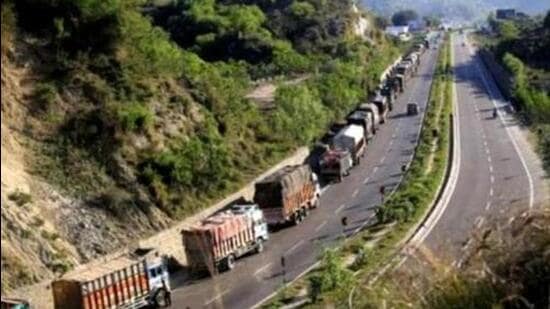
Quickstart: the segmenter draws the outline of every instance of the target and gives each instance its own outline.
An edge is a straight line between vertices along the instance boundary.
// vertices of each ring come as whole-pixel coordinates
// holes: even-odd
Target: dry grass
[[[354,299],[354,307],[361,308],[532,308],[549,308],[550,276],[550,207],[540,211],[522,213],[504,222],[498,222],[487,228],[476,231],[459,265],[455,267],[427,250],[423,250],[414,260],[407,263],[400,270],[390,273],[374,286],[361,286]]]

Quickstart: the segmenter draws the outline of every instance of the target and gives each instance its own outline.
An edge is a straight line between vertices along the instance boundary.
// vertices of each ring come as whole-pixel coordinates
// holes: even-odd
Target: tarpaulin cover
[[[292,195],[302,190],[305,185],[311,183],[311,170],[309,166],[304,164],[305,165],[300,165],[286,166],[275,172],[264,179],[256,183],[254,201],[259,204],[261,208],[279,207],[283,204],[283,200]]]

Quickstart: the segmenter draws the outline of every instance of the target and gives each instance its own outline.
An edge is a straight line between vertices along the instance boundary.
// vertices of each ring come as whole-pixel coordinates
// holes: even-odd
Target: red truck
[[[262,210],[269,225],[278,225],[290,222],[298,224],[306,217],[310,209],[318,207],[320,194],[320,188],[317,175],[313,173],[308,164],[298,165],[286,166],[273,173],[255,184],[254,202],[257,203]]]
[[[218,271],[230,270],[234,268],[236,259],[250,252],[260,253],[263,249],[263,243],[268,240],[268,231],[263,214],[256,204],[234,205],[231,210],[219,213],[206,219],[199,224],[182,230],[182,235],[188,266],[194,271],[208,270],[212,275]]]
[[[125,255],[90,269],[76,271],[52,282],[52,290],[55,309],[100,309],[123,308],[137,308],[150,307],[159,308],[168,306],[170,302],[170,279],[167,267],[166,257],[160,256],[153,251],[148,251],[143,255]]]

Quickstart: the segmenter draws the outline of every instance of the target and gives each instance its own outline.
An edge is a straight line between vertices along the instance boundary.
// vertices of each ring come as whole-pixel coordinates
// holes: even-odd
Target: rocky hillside
[[[357,21],[368,16],[352,10],[351,1],[336,2],[311,0],[277,1],[250,0],[246,1],[182,0],[173,2],[133,0],[20,0],[2,2],[2,120],[2,191],[2,291],[58,275],[78,264],[103,255],[162,229],[227,194],[299,146],[307,145],[317,138],[329,123],[342,115],[367,95],[384,67],[399,51],[383,37],[380,29],[363,27],[364,35],[356,35]],[[277,88],[271,107],[268,111],[245,97],[253,88],[253,80],[276,75],[287,81],[303,75],[309,77],[298,83],[289,83]]]

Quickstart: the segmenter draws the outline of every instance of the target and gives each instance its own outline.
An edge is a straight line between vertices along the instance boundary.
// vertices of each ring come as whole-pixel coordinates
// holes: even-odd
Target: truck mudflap
[[[283,214],[283,209],[281,208],[265,208],[261,210],[263,211],[266,222],[270,225],[275,225],[280,224],[286,221],[286,219]]]

